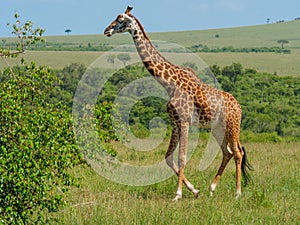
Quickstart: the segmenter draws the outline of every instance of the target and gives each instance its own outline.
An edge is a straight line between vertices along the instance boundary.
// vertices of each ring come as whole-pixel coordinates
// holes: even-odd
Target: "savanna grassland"
[[[209,186],[217,171],[222,159],[220,152],[206,171],[199,171],[199,164],[207,144],[207,133],[201,134],[198,146],[188,162],[185,174],[200,191],[197,200],[184,187],[183,198],[180,202],[173,202],[178,179],[174,176],[162,182],[143,187],[128,186],[112,182],[102,176],[86,164],[76,166],[68,171],[79,180],[79,187],[67,187],[62,190],[58,184],[55,190],[41,190],[42,195],[46,192],[50,195],[57,192],[65,198],[53,199],[67,203],[63,209],[51,208],[43,211],[45,217],[52,218],[46,223],[55,224],[214,224],[300,224],[300,190],[299,103],[298,99],[300,91],[298,80],[300,76],[300,20],[288,22],[264,25],[223,29],[158,33],[149,33],[150,37],[168,59],[182,65],[189,63],[193,65],[193,57],[200,58],[209,66],[215,65],[215,71],[219,70],[218,78],[223,89],[234,94],[241,103],[244,112],[241,139],[247,150],[248,158],[255,170],[250,172],[253,181],[242,189],[243,195],[239,200],[235,200],[235,168],[233,160],[229,163],[213,196],[209,196]],[[15,89],[22,89],[22,82],[16,82],[2,96],[8,96],[9,102],[3,102],[3,107],[9,108],[15,102],[14,98],[23,100],[16,107],[7,112],[7,118],[13,118],[11,124],[15,125],[15,117],[21,121],[18,128],[25,133],[16,132],[8,126],[4,133],[8,131],[16,136],[15,147],[26,163],[26,156],[22,148],[26,149],[31,155],[31,148],[35,149],[37,159],[44,164],[40,153],[40,139],[32,143],[28,141],[36,136],[43,139],[47,146],[47,126],[40,126],[32,116],[39,118],[40,113],[32,106],[31,100],[37,98],[36,92],[40,87],[44,92],[44,74],[57,75],[61,83],[52,78],[48,85],[54,89],[44,98],[37,99],[38,104],[53,129],[51,135],[62,139],[54,145],[59,149],[67,143],[66,154],[61,157],[57,154],[48,157],[55,163],[55,170],[59,170],[59,159],[73,160],[73,155],[78,149],[72,132],[71,115],[73,95],[79,81],[89,65],[103,56],[102,60],[103,66],[118,68],[131,64],[130,60],[122,62],[115,57],[113,63],[109,62],[109,55],[127,54],[136,61],[136,53],[132,49],[132,41],[129,35],[116,35],[109,39],[100,34],[95,35],[76,35],[45,37],[46,43],[32,45],[22,56],[28,62],[35,60],[35,64],[28,64],[25,69],[12,66],[20,65],[20,59],[8,58],[0,61],[0,70],[12,65],[11,72],[20,71],[26,82],[30,77],[26,73],[40,73],[39,85],[34,78],[27,84],[28,88],[19,96]],[[163,161],[170,135],[153,151],[141,152],[125,148],[121,141],[115,140],[110,143],[106,135],[113,130],[109,115],[111,106],[107,103],[135,76],[144,76],[146,72],[142,67],[130,66],[119,72],[105,85],[103,93],[105,106],[96,112],[98,133],[104,137],[105,146],[111,150],[110,154],[120,161],[130,164],[148,165],[156,162]],[[148,115],[155,115],[157,108],[163,117],[161,102],[153,101],[153,106],[137,105],[134,112],[137,118],[133,118],[131,129],[139,135],[145,138],[149,137],[149,130],[140,128],[149,120]],[[267,48],[283,48],[290,53],[260,52],[217,52],[207,51],[187,52],[177,49],[190,49],[200,45],[208,49]],[[66,114],[66,121],[62,133],[67,130],[68,143],[56,130],[63,120],[62,111]],[[15,39],[2,37],[3,50],[15,44]],[[22,112],[28,108],[24,117],[31,124],[38,124],[27,132],[28,124],[15,111]],[[10,82],[5,71],[0,76],[3,87],[9,87],[4,82]],[[44,108],[44,101],[53,105],[53,116],[47,112],[48,108]],[[35,65],[46,65],[52,69],[37,69]],[[49,161],[43,166],[53,175]],[[240,69],[235,75],[237,79],[233,81],[231,75],[224,72],[236,72]],[[20,167],[25,180],[27,176],[21,162]],[[1,140],[4,146],[11,136]],[[278,40],[288,40],[282,47]],[[64,172],[62,177],[70,178]],[[71,182],[67,178],[66,187]],[[54,148],[49,145],[50,153]],[[66,166],[72,163],[66,160]],[[17,170],[15,179],[19,179]],[[32,83],[37,85],[32,90]],[[40,135],[33,135],[36,130]],[[98,84],[91,79],[90,83]],[[64,108],[56,107],[56,103]],[[42,177],[44,172],[38,172]],[[175,47],[169,43],[176,43]]]
[[[200,188],[200,194],[197,200],[185,189],[182,201],[175,203],[171,201],[176,190],[177,180],[175,176],[163,182],[144,187],[130,187],[125,185],[114,183],[102,177],[90,168],[77,168],[74,172],[83,179],[81,189],[74,189],[68,198],[70,205],[57,215],[59,224],[200,224],[299,224],[300,218],[300,173],[299,143],[295,142],[265,143],[244,143],[249,155],[249,159],[255,169],[251,174],[254,182],[243,188],[243,197],[236,201],[234,197],[235,187],[235,172],[233,160],[226,169],[214,196],[210,198],[208,188],[221,162],[221,154],[215,159],[210,167],[204,171],[199,171],[199,162],[207,142],[202,141],[188,163],[185,175],[190,178],[195,185]],[[288,23],[216,30],[179,32],[169,33],[156,33],[150,34],[151,39],[169,42],[173,42],[186,47],[201,43],[211,47],[233,46],[238,47],[272,47],[278,45],[277,40],[286,39],[290,41],[285,47],[291,50],[291,54],[265,53],[235,53],[231,52],[215,53],[208,53],[202,52],[196,53],[209,65],[217,64],[223,67],[237,61],[246,67],[273,74],[300,76],[300,37],[296,30],[300,27],[300,21]],[[127,151],[119,144],[114,145],[122,162],[147,164],[163,160],[168,142],[166,141],[150,155]],[[101,43],[119,45],[131,43],[127,35],[116,36],[109,40],[97,35],[85,41],[97,43],[99,39]],[[62,55],[75,54],[81,55],[82,62],[87,65],[102,53],[94,52],[63,52]],[[75,43],[79,37],[64,37],[64,41],[68,38],[73,38]],[[175,53],[167,53],[169,58]],[[50,52],[55,55],[60,52]],[[43,54],[41,51],[34,54]],[[219,38],[214,37],[218,34]]]
[[[82,180],[82,188],[71,191],[68,201],[71,205],[56,215],[59,219],[53,224],[175,224],[298,224],[300,220],[300,188],[299,171],[300,173],[299,143],[244,143],[249,155],[249,159],[255,169],[251,175],[254,182],[243,188],[243,196],[237,201],[234,196],[235,190],[235,176],[234,161],[230,162],[222,177],[214,196],[210,197],[208,188],[221,162],[221,154],[216,158],[211,166],[206,171],[199,171],[199,163],[205,147],[206,142],[202,142],[187,164],[186,175],[201,190],[197,200],[184,187],[183,200],[176,203],[172,202],[176,188],[177,180],[175,176],[161,183],[145,187],[130,187],[112,182],[102,177],[90,168],[78,169],[74,171]],[[160,153],[155,157],[163,158],[165,149],[157,149]]]

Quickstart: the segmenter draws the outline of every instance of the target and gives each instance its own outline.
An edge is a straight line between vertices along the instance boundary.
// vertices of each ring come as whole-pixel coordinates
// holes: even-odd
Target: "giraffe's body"
[[[178,176],[178,188],[176,194],[175,200],[182,198],[182,183],[197,196],[199,191],[184,177],[184,167],[186,163],[186,158],[189,126],[194,124],[200,127],[207,126],[212,126],[212,132],[222,149],[223,153],[223,160],[219,170],[211,186],[211,194],[214,192],[221,175],[229,160],[234,156],[236,164],[236,176],[237,196],[241,195],[241,172],[245,172],[246,161],[242,164],[244,153],[239,140],[242,110],[236,99],[229,93],[213,88],[201,81],[192,69],[182,67],[175,65],[164,58],[153,45],[148,37],[139,21],[130,13],[132,8],[128,7],[125,13],[120,15],[105,29],[105,35],[110,36],[116,33],[129,32],[132,36],[137,50],[144,65],[148,70],[166,90],[170,99],[167,108],[168,113],[174,124],[169,147],[166,156],[166,162],[174,171]],[[178,169],[173,160],[173,153],[179,143],[179,154]]]

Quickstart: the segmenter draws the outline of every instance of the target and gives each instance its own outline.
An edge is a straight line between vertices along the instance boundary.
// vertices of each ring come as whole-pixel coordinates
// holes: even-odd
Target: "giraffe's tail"
[[[247,155],[246,151],[244,147],[242,147],[242,150],[244,154],[243,153],[242,166],[241,165],[242,174],[244,179],[244,183],[246,186],[249,181],[252,182],[251,176],[250,175],[248,171],[248,170],[252,171],[254,170],[252,166],[248,161],[247,159]]]

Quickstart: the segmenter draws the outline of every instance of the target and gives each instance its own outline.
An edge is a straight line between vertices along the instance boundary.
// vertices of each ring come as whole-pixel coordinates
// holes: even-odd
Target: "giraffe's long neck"
[[[167,65],[171,65],[171,63],[162,56],[154,46],[148,37],[139,21],[135,18],[136,28],[131,34],[133,38],[137,51],[143,63],[148,70],[153,76],[162,78],[163,80],[163,69],[160,65],[163,63]]]
[[[185,68],[180,67],[170,62],[163,57],[153,45],[148,37],[139,21],[135,17],[135,29],[131,32],[136,48],[141,59],[144,65],[147,69],[166,90],[170,97],[172,96],[175,89],[179,87],[180,88],[188,93],[198,85],[204,85],[194,72],[193,70]]]

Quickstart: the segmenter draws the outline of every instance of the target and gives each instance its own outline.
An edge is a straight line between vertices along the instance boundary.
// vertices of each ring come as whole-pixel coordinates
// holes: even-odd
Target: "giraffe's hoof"
[[[236,198],[237,201],[241,196],[241,192],[239,190],[236,194],[235,198]]]
[[[193,191],[193,193],[195,198],[198,198],[198,193],[199,195],[200,190],[196,189]]]
[[[176,197],[171,201],[176,202],[182,198],[182,196],[180,195],[176,195]]]
[[[212,197],[216,188],[216,184],[211,184],[210,189],[210,196]]]

